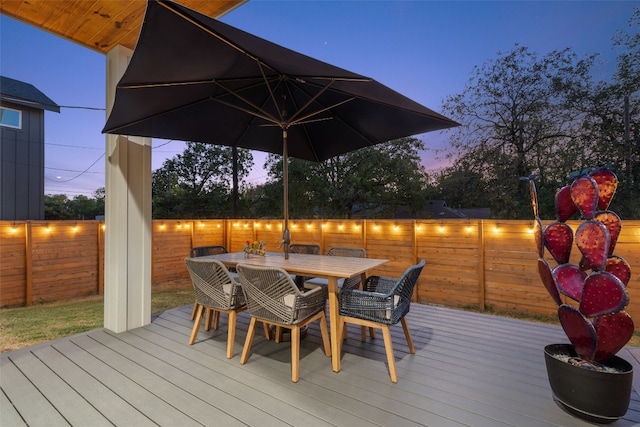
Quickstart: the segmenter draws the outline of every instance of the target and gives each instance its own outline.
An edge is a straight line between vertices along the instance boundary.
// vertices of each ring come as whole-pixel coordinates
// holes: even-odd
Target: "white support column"
[[[151,241],[152,234],[151,197],[151,139],[147,138],[106,135],[105,221],[106,229],[105,238],[104,327],[115,332],[121,332],[149,324],[151,320]],[[133,51],[118,45],[107,54],[107,89],[107,117],[114,103],[116,84],[124,73]]]

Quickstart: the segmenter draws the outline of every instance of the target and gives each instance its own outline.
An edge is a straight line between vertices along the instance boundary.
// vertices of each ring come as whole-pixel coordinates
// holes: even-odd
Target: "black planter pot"
[[[567,411],[580,418],[593,422],[604,424],[610,423],[624,416],[628,408],[632,389],[633,367],[625,360],[615,356],[604,365],[618,372],[602,372],[575,366],[557,358],[553,355],[577,356],[572,345],[568,344],[553,344],[545,347],[545,359],[549,382],[555,398]]]

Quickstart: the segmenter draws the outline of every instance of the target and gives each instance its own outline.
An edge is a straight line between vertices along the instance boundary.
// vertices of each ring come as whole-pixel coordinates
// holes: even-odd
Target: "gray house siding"
[[[44,174],[45,160],[44,137],[44,110],[60,113],[60,107],[37,88],[30,84],[4,76],[0,76],[0,106],[21,112],[22,120],[20,128],[0,126],[0,220],[44,220]],[[4,123],[12,126],[18,123]]]
[[[0,220],[44,220],[44,110],[11,103],[4,101],[1,106],[22,111],[22,129],[16,129],[0,126],[0,186],[1,190],[0,201]]]

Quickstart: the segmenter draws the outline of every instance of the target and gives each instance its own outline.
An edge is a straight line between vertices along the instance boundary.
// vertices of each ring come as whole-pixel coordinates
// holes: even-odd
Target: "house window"
[[[0,107],[0,126],[3,126],[13,128],[21,129],[22,123],[22,112],[18,110],[11,109],[3,107]]]

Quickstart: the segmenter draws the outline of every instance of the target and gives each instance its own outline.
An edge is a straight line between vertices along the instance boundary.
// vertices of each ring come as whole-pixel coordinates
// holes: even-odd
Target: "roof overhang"
[[[93,50],[105,54],[118,44],[133,50],[136,45],[146,8],[146,0],[42,0],[1,0],[0,5],[0,13],[74,42]],[[249,0],[179,0],[178,3],[211,17],[219,18]]]

